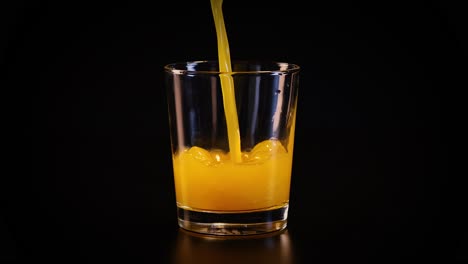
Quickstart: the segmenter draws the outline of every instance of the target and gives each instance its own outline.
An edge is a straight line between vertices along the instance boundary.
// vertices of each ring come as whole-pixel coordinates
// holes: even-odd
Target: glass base
[[[235,212],[230,211],[228,212],[199,211],[191,210],[186,208],[178,207],[178,223],[181,228],[194,232],[211,235],[231,236],[248,235],[255,235],[282,230],[286,228],[287,224],[288,208],[288,204],[271,209],[251,211]]]

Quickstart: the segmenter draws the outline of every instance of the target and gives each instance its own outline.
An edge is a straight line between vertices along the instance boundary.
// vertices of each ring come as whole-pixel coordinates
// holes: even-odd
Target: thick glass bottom
[[[248,235],[255,235],[282,230],[286,228],[287,224],[288,208],[288,204],[270,209],[238,212],[202,211],[191,210],[186,208],[178,207],[178,223],[181,228],[194,232],[211,235],[231,236]]]

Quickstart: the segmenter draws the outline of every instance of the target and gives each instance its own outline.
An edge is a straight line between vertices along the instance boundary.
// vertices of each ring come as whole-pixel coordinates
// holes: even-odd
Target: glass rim
[[[297,72],[301,69],[299,65],[292,63],[278,61],[266,60],[233,60],[230,64],[238,64],[251,65],[258,64],[256,65],[268,64],[277,65],[279,69],[275,70],[248,70],[225,72],[217,70],[188,70],[187,67],[191,64],[195,65],[200,64],[218,64],[219,62],[215,60],[193,60],[195,61],[176,62],[164,65],[164,71],[179,75],[186,74],[206,74],[211,75],[228,74],[232,75],[233,74],[285,74]],[[184,69],[183,69],[179,66],[184,66]],[[284,69],[280,68],[284,66]]]

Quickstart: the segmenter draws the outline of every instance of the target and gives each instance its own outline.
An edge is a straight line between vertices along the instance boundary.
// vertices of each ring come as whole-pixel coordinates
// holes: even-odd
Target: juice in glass
[[[199,61],[170,64],[165,67],[168,92],[174,178],[178,211],[179,224],[182,228],[201,233],[223,235],[255,234],[280,230],[286,228],[292,167],[299,67],[293,64],[274,62],[258,62],[238,61],[231,63],[229,48],[222,12],[222,0],[210,0],[216,28],[218,44],[218,61]]]

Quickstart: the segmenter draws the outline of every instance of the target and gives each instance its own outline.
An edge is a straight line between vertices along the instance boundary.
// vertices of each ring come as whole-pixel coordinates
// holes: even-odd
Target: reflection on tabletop
[[[254,263],[258,264],[263,263],[283,263],[287,264],[294,263],[291,241],[287,229],[280,231],[261,235],[225,237],[223,236],[208,236],[187,231],[183,229],[179,229],[176,242],[175,250],[172,255],[173,263],[208,263]]]

